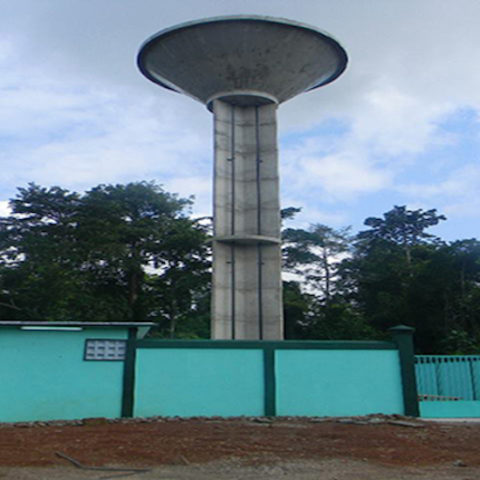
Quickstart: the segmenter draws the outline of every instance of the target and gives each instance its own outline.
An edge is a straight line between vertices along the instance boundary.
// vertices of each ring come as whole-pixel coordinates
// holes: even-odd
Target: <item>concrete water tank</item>
[[[185,94],[205,104],[214,116],[214,179],[213,212],[214,221],[212,307],[212,339],[283,339],[280,217],[276,108],[279,104],[303,92],[323,86],[335,80],[347,67],[347,54],[340,44],[328,34],[308,25],[284,19],[243,15],[202,19],[167,28],[152,36],[142,45],[137,60],[140,71],[150,80],[168,89]]]

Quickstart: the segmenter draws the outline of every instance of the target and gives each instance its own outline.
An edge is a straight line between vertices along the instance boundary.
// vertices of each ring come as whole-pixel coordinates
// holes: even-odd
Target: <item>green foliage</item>
[[[468,332],[475,345],[479,340],[480,310],[473,300],[479,292],[480,279],[479,264],[480,254],[479,243],[475,240],[460,241],[449,244],[424,231],[445,218],[434,209],[424,212],[420,210],[410,211],[403,207],[395,207],[392,211],[385,213],[383,219],[367,219],[365,223],[372,229],[359,233],[353,257],[345,262],[345,272],[355,286],[353,297],[359,311],[377,329],[384,330],[396,324],[412,325],[416,330],[416,346],[418,351],[424,353],[443,353],[446,348],[445,339],[451,337],[451,332]]]
[[[466,331],[453,329],[444,337],[440,343],[440,345],[443,354],[450,355],[459,355],[478,354],[480,348],[480,344],[477,339],[471,337],[471,335]]]
[[[364,231],[358,234],[359,239],[365,238],[371,241],[377,239],[387,241],[402,246],[406,245],[413,246],[418,245],[434,238],[433,235],[426,233],[425,230],[430,227],[438,224],[440,220],[446,220],[446,217],[442,215],[437,215],[435,208],[424,212],[422,209],[414,210],[407,210],[405,206],[394,206],[393,209],[385,213],[383,219],[374,217],[370,217],[365,220],[364,224],[370,227],[370,230]]]
[[[283,250],[284,264],[287,270],[298,275],[302,275],[305,283],[311,287],[320,291],[328,302],[334,290],[334,283],[336,279],[338,264],[342,255],[349,251],[350,244],[349,229],[335,230],[325,225],[315,223],[308,230],[288,228],[283,231],[283,238],[284,246]]]
[[[327,304],[316,295],[303,292],[298,282],[284,282],[284,307],[285,335],[286,339],[323,340],[337,340],[344,339],[349,340],[374,339],[379,337],[379,333],[374,330],[354,308],[340,297],[335,297]]]
[[[390,327],[400,324],[410,325],[416,328],[415,341],[419,353],[477,353],[480,346],[480,242],[474,239],[446,243],[426,231],[444,220],[435,210],[409,210],[403,206],[396,206],[380,218],[370,217],[364,222],[368,229],[351,238],[346,229],[334,230],[324,225],[314,225],[309,230],[289,229],[284,231],[285,244],[284,255],[286,268],[297,275],[299,281],[294,289],[287,284],[285,298],[285,316],[287,333],[296,338],[323,339],[341,339],[382,338]]]
[[[339,297],[326,305],[321,303],[316,305],[315,320],[305,334],[305,338],[328,340],[349,340],[353,339],[358,340],[373,340],[378,338],[382,335],[372,327],[353,306],[345,302]]]
[[[192,200],[179,198],[153,183],[141,182],[124,185],[99,185],[82,195],[57,187],[46,188],[33,184],[19,189],[17,197],[11,201],[12,215],[0,218],[0,320],[136,321],[152,320],[158,324],[153,336],[184,338],[208,338],[210,325],[210,253],[208,245],[208,226],[187,216]],[[381,218],[369,217],[365,222],[367,229],[352,238],[348,228],[336,229],[316,223],[307,230],[288,228],[283,231],[285,268],[296,280],[283,283],[285,334],[287,339],[375,339],[385,337],[388,328],[398,324],[410,325],[416,328],[415,340],[418,353],[478,353],[480,346],[480,242],[474,238],[446,243],[426,231],[446,219],[434,209],[425,211],[396,206]],[[300,210],[292,207],[282,210],[282,219],[291,219]]]
[[[284,324],[284,329],[285,339],[295,339],[302,338],[304,329],[310,322],[311,306],[315,296],[302,292],[299,282],[291,281],[288,282],[283,282],[283,302]]]
[[[283,231],[284,245],[283,253],[286,269],[302,279],[302,286],[297,282],[284,282],[284,311],[286,338],[309,339],[355,339],[376,338],[377,332],[366,323],[362,315],[346,300],[347,296],[339,294],[344,287],[340,280],[340,267],[342,259],[351,251],[351,238],[348,228],[336,230],[325,225],[317,224],[311,226],[308,230],[298,229],[287,229]]]
[[[282,208],[280,213],[282,222],[284,220],[286,220],[293,219],[297,213],[301,212],[301,208],[291,207],[287,207],[283,209]]]
[[[394,206],[393,209],[385,213],[383,219],[374,217],[370,217],[365,220],[364,224],[370,227],[370,230],[360,232],[357,236],[359,242],[363,240],[366,245],[373,247],[383,243],[388,243],[399,246],[403,249],[407,263],[411,264],[411,249],[416,246],[437,240],[434,236],[424,231],[427,229],[438,224],[442,220],[446,220],[445,216],[436,214],[436,209],[424,211],[422,209],[414,210],[407,210],[405,206]]]
[[[177,324],[195,312],[198,297],[203,295],[209,284],[209,267],[206,228],[186,216],[192,200],[179,198],[153,183],[139,182],[125,185],[100,185],[81,195],[57,187],[45,188],[32,184],[25,188],[20,188],[17,197],[11,201],[12,215],[0,219],[0,318],[23,320],[59,320],[140,321],[151,320],[161,322],[168,320],[170,336],[174,336]]]

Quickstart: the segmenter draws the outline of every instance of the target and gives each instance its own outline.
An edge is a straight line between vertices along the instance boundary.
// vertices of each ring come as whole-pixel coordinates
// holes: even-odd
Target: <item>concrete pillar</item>
[[[213,252],[212,327],[212,339],[261,339],[276,340],[283,339],[283,319],[281,277],[279,182],[276,122],[276,108],[275,104],[243,107],[232,105],[220,100],[213,100],[215,151],[214,178],[214,229]]]

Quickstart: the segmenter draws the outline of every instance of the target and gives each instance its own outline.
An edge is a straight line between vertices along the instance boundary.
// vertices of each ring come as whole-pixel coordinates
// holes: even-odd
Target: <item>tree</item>
[[[173,277],[181,271],[186,273],[189,268],[199,267],[206,268],[204,261],[207,256],[204,230],[184,214],[184,210],[190,206],[191,200],[181,199],[164,191],[156,185],[143,182],[125,185],[101,185],[86,193],[79,217],[79,230],[83,235],[84,254],[87,259],[84,266],[100,280],[119,283],[127,294],[126,300],[132,319],[146,319],[144,294],[146,268],[156,269],[156,276],[165,279]]]
[[[480,242],[475,239],[468,239],[455,241],[438,249],[434,264],[436,268],[432,276],[438,282],[442,282],[442,291],[439,297],[442,308],[442,338],[439,340],[445,353],[477,353],[480,346]]]
[[[205,228],[186,216],[192,199],[182,199],[165,191],[154,183],[138,182],[125,185],[101,185],[81,195],[56,187],[48,189],[33,184],[19,190],[17,197],[11,201],[12,215],[0,219],[0,254],[1,294],[0,314],[4,319],[14,315],[16,319],[135,321],[158,319],[162,307],[155,303],[159,298],[154,287],[166,289],[169,282],[183,285],[183,292],[190,301],[195,296],[193,290],[203,288],[202,282],[208,283],[208,254]],[[180,307],[181,313],[193,309],[192,304],[182,300]]]
[[[300,282],[284,282],[284,310],[287,338],[316,339],[355,339],[374,338],[377,334],[365,321],[362,316],[342,293],[345,289],[345,284],[340,282],[339,269],[343,258],[350,255],[351,241],[348,228],[334,229],[325,225],[317,224],[311,226],[308,230],[298,229],[287,229],[283,231],[284,243],[284,260],[287,270],[295,274],[300,278]]]
[[[65,273],[72,267],[77,257],[77,249],[72,235],[76,225],[74,215],[79,203],[79,195],[57,187],[47,189],[31,184],[26,188],[19,188],[19,195],[10,204],[14,214],[0,219],[0,255],[1,291],[2,299],[0,312],[3,318],[16,319],[36,319],[44,316],[46,320],[61,315],[67,305],[72,292],[78,287],[78,275]]]
[[[299,339],[304,338],[305,332],[311,323],[312,305],[314,299],[314,295],[303,292],[299,283],[294,281],[283,281],[283,302],[284,324],[284,333],[285,339]]]
[[[293,219],[297,213],[301,212],[301,208],[293,207],[287,207],[282,209],[281,209],[280,213],[281,219],[282,221],[286,220]]]
[[[425,231],[446,218],[434,209],[428,211],[418,210],[412,211],[396,206],[384,215],[384,219],[369,217],[364,223],[371,228],[358,234],[353,257],[344,261],[340,269],[341,278],[349,287],[352,300],[359,312],[377,329],[381,331],[400,323],[416,327],[415,337],[417,350],[424,353],[447,353],[449,349],[445,342],[464,346],[449,351],[457,351],[465,346],[465,333],[472,341],[472,345],[479,345],[480,311],[476,302],[479,283],[479,243],[475,240],[454,242],[450,245]]]
[[[376,330],[383,331],[397,324],[415,325],[419,331],[426,324],[418,321],[419,312],[423,309],[421,298],[426,298],[423,294],[419,295],[418,279],[435,250],[436,238],[426,233],[426,229],[436,224],[445,217],[437,215],[435,209],[424,212],[420,210],[411,211],[403,207],[396,206],[384,214],[383,218],[369,217],[363,222],[371,229],[359,232],[354,243],[355,247],[353,257],[345,260],[340,271],[344,279],[348,274],[350,283],[354,285],[352,299],[360,313]]]
[[[290,228],[283,231],[284,252],[284,263],[287,270],[302,276],[305,284],[321,293],[326,303],[328,304],[334,291],[334,283],[336,279],[337,267],[342,257],[349,251],[350,245],[349,228],[336,230],[323,224],[314,224],[307,230]]]
[[[211,260],[206,241],[206,231],[201,225],[195,224],[195,228],[192,228],[192,221],[188,219],[184,219],[176,225],[178,229],[175,236],[171,238],[171,244],[168,249],[168,253],[163,256],[160,271],[155,275],[150,275],[149,285],[151,289],[151,300],[153,300],[151,314],[156,320],[165,336],[172,338],[176,336],[177,329],[179,322],[186,324],[193,316],[202,324],[199,329],[192,325],[193,330],[189,332],[183,331],[183,335],[194,336],[208,338],[209,334],[205,326],[205,310],[209,305],[211,282],[210,264]],[[210,312],[208,307],[208,325]]]
[[[403,249],[408,266],[411,265],[411,251],[413,247],[434,241],[438,238],[424,231],[430,227],[436,225],[442,220],[446,220],[445,216],[436,214],[436,209],[424,211],[422,209],[414,210],[407,210],[405,206],[394,206],[394,208],[384,214],[384,218],[370,217],[365,220],[364,224],[370,227],[370,230],[360,232],[357,237],[360,240],[364,240],[373,245],[379,242],[389,242],[399,246]]]

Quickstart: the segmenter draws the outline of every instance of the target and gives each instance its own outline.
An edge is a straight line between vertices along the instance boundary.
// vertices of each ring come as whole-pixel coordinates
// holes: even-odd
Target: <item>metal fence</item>
[[[458,356],[436,355],[419,355],[415,357],[415,364],[417,388],[420,401],[465,401],[480,400],[480,356]]]

